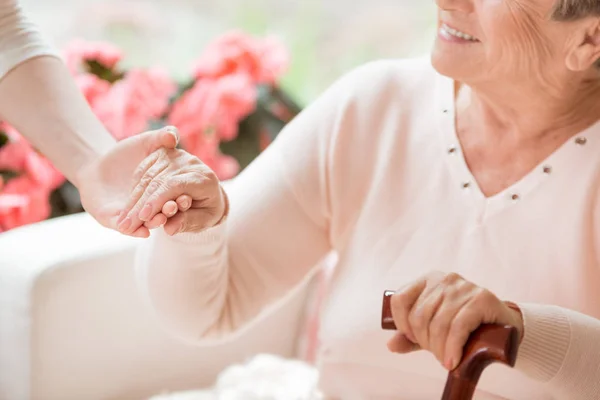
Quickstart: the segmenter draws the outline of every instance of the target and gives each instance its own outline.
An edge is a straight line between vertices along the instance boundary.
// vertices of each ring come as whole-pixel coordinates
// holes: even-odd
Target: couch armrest
[[[291,296],[287,302],[264,318],[265,324],[258,324],[233,343],[219,346],[199,347],[184,344],[171,337],[160,328],[136,291],[133,267],[133,256],[138,239],[126,237],[102,227],[85,213],[51,220],[0,234],[0,372],[0,400],[77,400],[142,399],[161,392],[193,389],[210,385],[221,370],[232,363],[242,361],[256,353],[273,353],[288,357],[295,356],[297,336],[310,281]],[[281,329],[276,333],[266,329],[274,323]]]

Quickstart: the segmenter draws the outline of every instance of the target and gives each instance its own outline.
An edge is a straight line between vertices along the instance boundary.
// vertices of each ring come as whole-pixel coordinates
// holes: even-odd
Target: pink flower
[[[52,191],[64,183],[65,179],[59,171],[44,157],[39,153],[11,126],[3,123],[0,128],[9,138],[9,142],[0,149],[0,169],[14,171],[18,176],[5,182],[0,180],[0,231],[3,231],[46,219],[50,214],[51,210],[49,202],[49,198]]]
[[[196,156],[215,172],[220,179],[228,179],[236,175],[239,170],[239,165],[236,159],[228,156],[222,155],[219,148],[219,140],[216,135],[209,133],[192,135],[182,137],[182,144],[186,151]]]
[[[28,176],[24,175],[10,180],[1,188],[0,197],[0,230],[4,231],[25,225],[41,221],[46,219],[50,216],[51,208],[48,200],[51,191]]]
[[[0,148],[0,170],[6,170],[19,171],[24,169],[25,160],[30,149],[29,144],[11,127],[9,125],[0,123],[0,129],[7,134],[10,141]]]
[[[71,73],[76,73],[81,71],[86,61],[95,61],[108,69],[113,69],[123,57],[121,50],[111,44],[104,42],[97,42],[81,40],[72,40],[64,49],[64,60]]]
[[[42,187],[51,191],[61,186],[65,181],[64,176],[52,165],[50,161],[32,148],[27,154],[25,160],[25,166],[24,171],[31,179]]]
[[[260,40],[238,31],[234,31],[222,36],[208,46],[205,51],[196,63],[193,73],[196,78],[217,78],[228,75],[237,74],[244,74],[249,76],[254,83],[260,83],[275,84],[288,67],[289,63],[289,56],[283,44],[278,40],[272,37]]]
[[[169,123],[178,127],[183,139],[199,135],[215,135],[221,140],[233,140],[237,135],[240,121],[254,110],[256,103],[257,89],[246,75],[237,74],[224,76],[218,79],[199,79],[194,86],[186,92],[182,96],[174,105],[169,116]]]
[[[75,76],[75,80],[87,101],[93,107],[97,99],[107,94],[111,87],[111,84],[107,81],[101,79],[95,75],[88,73],[84,73]]]
[[[35,150],[20,134],[7,124],[2,124],[3,130],[9,136],[9,143],[0,148],[0,169],[12,171],[26,175],[33,181],[50,190],[54,190],[65,182],[64,176],[42,155]]]
[[[220,180],[225,180],[230,179],[237,175],[240,169],[240,166],[238,162],[234,157],[227,155],[221,154],[217,154],[215,158],[204,161],[203,162],[212,169]]]
[[[148,127],[149,122],[162,116],[168,108],[170,98],[176,90],[176,86],[168,76],[166,72],[161,69],[152,69],[148,70],[132,70],[126,74],[124,78],[114,83],[107,92],[95,98],[92,107],[97,116],[116,139],[120,140],[143,131]]]
[[[270,84],[276,84],[289,67],[290,63],[290,56],[284,44],[278,39],[274,37],[268,37],[258,43],[258,55],[262,68],[259,69],[258,82]]]
[[[239,172],[240,168],[238,161],[233,157],[221,153],[219,147],[219,139],[213,134],[207,134],[203,134],[191,135],[186,137],[182,137],[183,148],[190,153],[196,156],[215,172],[219,179],[223,180],[232,178]]]
[[[229,117],[233,119],[237,118],[236,125],[237,127],[237,122],[251,113],[256,108],[257,92],[256,88],[252,83],[247,76],[238,74],[225,76],[221,78],[217,81],[217,92],[219,96],[219,107],[218,118],[223,120]],[[225,140],[234,139],[233,135],[219,134]]]
[[[238,74],[224,76],[217,79],[201,79],[174,104],[168,119],[170,124],[177,126],[180,132],[183,146],[186,150],[198,157],[214,171],[220,179],[228,179],[234,176],[239,172],[240,166],[235,158],[219,153],[219,142],[223,140],[233,140],[237,135],[240,121],[254,110],[257,95],[256,88],[247,75]]]

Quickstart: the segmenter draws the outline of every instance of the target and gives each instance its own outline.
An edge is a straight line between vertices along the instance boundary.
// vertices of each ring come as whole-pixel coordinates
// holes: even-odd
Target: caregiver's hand
[[[218,179],[214,172],[196,157],[182,150],[176,149],[162,149],[149,155],[139,166],[133,177],[138,184],[133,190],[127,205],[124,209],[125,215],[119,226],[120,231],[127,234],[131,234],[133,228],[131,221],[139,219],[156,227],[152,223],[158,215],[164,214],[169,218],[164,227],[165,232],[170,235],[185,232],[197,232],[217,224],[225,217],[227,210],[227,199]]]
[[[516,327],[519,333],[519,341],[522,337],[524,328],[521,313],[500,300],[492,293],[467,281],[457,274],[451,273],[432,272],[413,283],[404,287],[391,296],[391,311],[398,332],[387,344],[391,352],[404,353],[424,349],[430,351],[449,370],[455,369],[462,357],[463,348],[472,332],[485,323],[507,324]]]
[[[159,130],[146,132],[120,141],[107,153],[87,165],[78,172],[75,184],[79,191],[83,207],[88,212],[102,225],[117,230],[119,219],[119,215],[126,206],[130,197],[131,191],[137,182],[132,181],[132,177],[141,162],[153,153],[162,148],[175,148],[178,141],[177,131],[170,127]],[[148,229],[138,218],[133,218],[127,234],[138,237],[146,237],[150,235]],[[165,222],[167,218],[163,215],[159,215],[154,222],[158,225]]]

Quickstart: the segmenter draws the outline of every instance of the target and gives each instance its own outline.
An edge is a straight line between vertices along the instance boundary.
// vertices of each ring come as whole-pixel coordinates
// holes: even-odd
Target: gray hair
[[[573,21],[582,18],[592,16],[600,16],[600,0],[558,0],[558,1],[553,11],[552,18],[553,20],[562,21]]]

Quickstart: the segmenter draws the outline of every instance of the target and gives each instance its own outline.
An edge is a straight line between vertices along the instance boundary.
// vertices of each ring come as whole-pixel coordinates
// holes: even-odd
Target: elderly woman
[[[433,399],[441,394],[447,370],[456,366],[468,335],[483,322],[516,325],[522,341],[515,369],[493,365],[482,378],[477,399],[600,399],[600,123],[600,3],[596,0],[439,0],[439,29],[431,59],[374,62],[359,68],[338,81],[287,127],[277,140],[228,187],[226,197],[212,173],[197,160],[176,149],[153,154],[141,167],[142,183],[122,229],[136,216],[149,221],[167,201],[187,192],[193,199],[192,208],[171,218],[140,250],[138,266],[146,296],[167,329],[190,341],[223,340],[250,326],[310,274],[317,261],[333,249],[340,257],[321,324],[320,386],[326,397],[349,399]],[[384,289],[398,288],[393,298],[393,316],[400,334],[380,330],[381,295]]]

